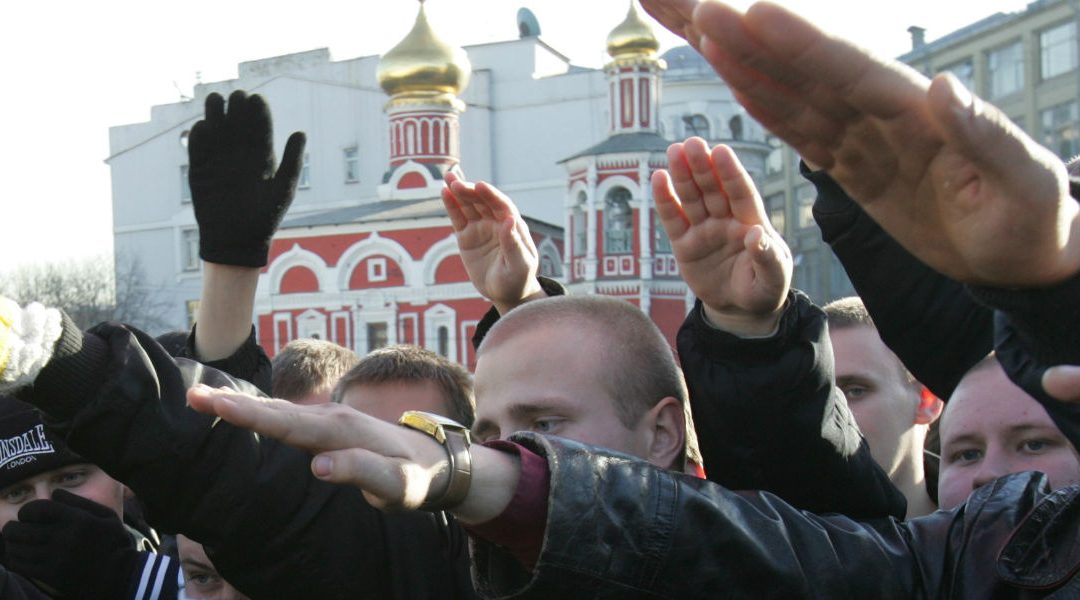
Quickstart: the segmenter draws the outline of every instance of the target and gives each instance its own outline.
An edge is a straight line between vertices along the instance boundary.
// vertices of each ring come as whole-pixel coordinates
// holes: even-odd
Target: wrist
[[[472,448],[473,474],[471,484],[464,501],[452,510],[456,517],[466,524],[484,523],[495,518],[504,512],[509,504],[517,488],[520,475],[520,458],[513,454],[496,450],[475,444]]]
[[[511,300],[492,300],[493,304],[500,315],[505,315],[511,310],[521,305],[534,300],[546,298],[547,295],[536,278],[530,278],[528,284],[523,292],[517,299]]]
[[[776,333],[786,305],[786,300],[772,311],[765,313],[751,313],[740,311],[728,311],[718,310],[706,304],[702,303],[703,316],[706,323],[712,327],[740,337],[770,337]]]

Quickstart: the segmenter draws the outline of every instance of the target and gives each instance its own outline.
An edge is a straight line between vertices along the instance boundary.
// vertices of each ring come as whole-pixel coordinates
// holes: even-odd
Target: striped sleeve
[[[132,588],[131,600],[177,600],[180,586],[180,574],[178,561],[166,555],[150,553],[139,553],[143,560],[141,567],[136,570]]]

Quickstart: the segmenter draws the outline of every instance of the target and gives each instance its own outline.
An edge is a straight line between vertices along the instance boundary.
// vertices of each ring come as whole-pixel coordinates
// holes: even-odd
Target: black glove
[[[250,95],[238,90],[230,95],[227,114],[223,98],[217,93],[210,94],[205,101],[205,117],[192,128],[189,138],[189,180],[196,219],[199,225],[200,255],[203,260],[215,263],[249,267],[265,267],[271,238],[292,201],[302,165],[306,136],[301,132],[294,132],[287,142],[281,165],[275,172],[272,125],[269,107],[259,95]]]
[[[17,521],[11,521],[2,528],[9,569],[63,596],[85,598],[123,598],[129,590],[139,558],[133,539],[117,515],[106,507],[62,489],[53,492],[52,500],[35,500],[24,505],[19,511]]]

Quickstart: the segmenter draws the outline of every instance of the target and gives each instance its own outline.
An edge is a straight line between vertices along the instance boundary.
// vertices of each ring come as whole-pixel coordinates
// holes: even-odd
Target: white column
[[[597,246],[598,204],[603,205],[596,199],[598,175],[595,162],[595,158],[591,158],[587,171],[586,179],[587,207],[586,215],[587,229],[587,245],[585,263],[585,280],[595,281],[597,272]]]

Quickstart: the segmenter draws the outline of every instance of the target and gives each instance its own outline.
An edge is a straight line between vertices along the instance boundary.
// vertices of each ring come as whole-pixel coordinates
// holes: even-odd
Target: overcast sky
[[[190,95],[198,71],[205,82],[235,78],[239,62],[328,46],[334,61],[385,52],[407,33],[417,12],[417,0],[310,0],[286,3],[248,0],[193,0],[167,3],[143,0],[61,0],[52,2],[7,2],[0,13],[0,74],[7,80],[0,97],[3,138],[0,142],[0,257],[0,272],[19,264],[111,252],[111,184],[107,165],[109,126],[149,120],[150,106],[178,101],[181,93]],[[448,42],[464,45],[516,38],[517,9],[527,5],[537,16],[544,40],[582,66],[601,66],[606,34],[626,16],[627,0],[428,0],[428,15],[433,26]],[[995,12],[1021,10],[1027,2],[1014,0],[780,0],[824,27],[882,54],[895,56],[909,50],[908,25],[926,27],[928,41]],[[661,51],[678,44],[678,39],[663,30]],[[743,9],[749,1],[732,2]]]

